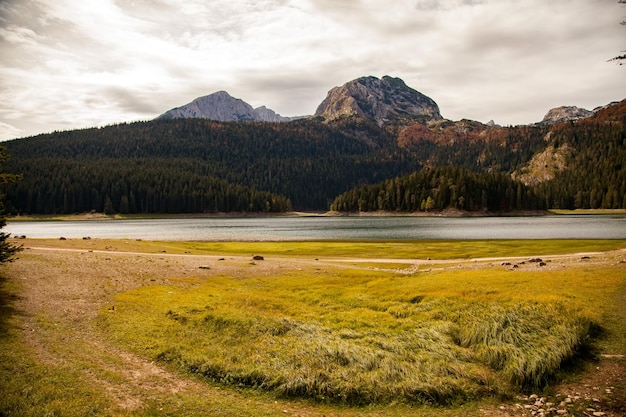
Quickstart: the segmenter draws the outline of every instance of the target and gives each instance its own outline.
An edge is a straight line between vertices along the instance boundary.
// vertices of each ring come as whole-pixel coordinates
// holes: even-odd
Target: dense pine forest
[[[240,122],[218,122],[200,119],[159,120],[48,134],[5,142],[10,159],[3,168],[8,172],[22,174],[24,179],[6,188],[8,213],[75,213],[92,211],[115,213],[279,212],[293,210],[327,210],[331,208],[348,211],[395,210],[400,211],[435,210],[451,207],[467,210],[505,210],[559,208],[626,208],[626,102],[620,102],[587,119],[550,126],[491,127],[472,121],[444,121],[433,125],[379,126],[368,120],[353,117],[329,123],[313,118],[284,123]],[[534,159],[548,148],[559,150],[565,161],[549,179],[537,179],[523,184],[516,174],[531,166]]]
[[[354,212],[387,211],[416,212],[440,211],[449,208],[467,211],[475,211],[494,212],[516,210],[533,210],[546,209],[542,202],[534,193],[521,183],[514,181],[507,175],[500,173],[474,173],[465,169],[453,167],[440,167],[432,169],[428,168],[403,177],[399,177],[376,184],[351,190],[337,197],[331,206],[331,210]]]

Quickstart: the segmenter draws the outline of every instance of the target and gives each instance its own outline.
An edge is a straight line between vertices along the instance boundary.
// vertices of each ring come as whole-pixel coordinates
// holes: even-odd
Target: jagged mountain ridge
[[[386,76],[379,78],[372,76],[364,76],[348,82],[341,86],[335,87],[328,91],[327,96],[318,106],[313,117],[318,117],[330,122],[351,117],[374,121],[380,127],[390,124],[409,126],[416,123],[427,125],[445,120],[441,115],[438,104],[431,98],[406,85],[402,79]],[[283,116],[264,106],[254,108],[241,99],[233,97],[224,90],[212,94],[200,97],[185,105],[171,109],[160,115],[157,119],[188,118],[197,118],[228,122],[230,121],[287,122],[312,116]],[[584,119],[591,116],[602,107],[597,108],[592,111],[574,106],[561,106],[549,110],[541,121],[533,124],[550,125]],[[484,126],[500,127],[491,121]]]
[[[317,108],[315,115],[331,121],[344,117],[356,116],[374,121],[380,126],[390,122],[428,122],[442,119],[437,103],[423,94],[409,87],[399,78],[385,76],[380,79],[370,76],[350,81],[342,86],[331,89],[326,98]]]
[[[540,123],[545,124],[554,124],[563,122],[583,119],[592,116],[595,112],[586,109],[573,106],[562,106],[551,109],[547,112],[543,119]]]
[[[264,106],[254,108],[243,100],[233,97],[225,91],[220,91],[206,96],[200,97],[185,105],[169,110],[158,117],[158,119],[187,118],[200,118],[226,122],[231,121],[250,121],[273,122],[286,122],[294,120],[300,117],[284,117],[270,109]]]

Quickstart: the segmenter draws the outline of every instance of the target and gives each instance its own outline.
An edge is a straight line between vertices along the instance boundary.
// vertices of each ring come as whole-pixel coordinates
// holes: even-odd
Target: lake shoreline
[[[26,221],[95,221],[118,220],[165,219],[190,219],[213,218],[242,218],[287,217],[532,217],[560,215],[626,215],[626,209],[588,209],[566,210],[543,210],[531,211],[527,210],[498,212],[472,211],[466,211],[455,209],[447,209],[442,211],[420,212],[404,212],[386,211],[364,212],[310,211],[295,211],[279,213],[253,212],[233,212],[162,214],[157,213],[143,214],[119,214],[107,215],[103,213],[49,214],[7,216],[7,221],[15,222]]]

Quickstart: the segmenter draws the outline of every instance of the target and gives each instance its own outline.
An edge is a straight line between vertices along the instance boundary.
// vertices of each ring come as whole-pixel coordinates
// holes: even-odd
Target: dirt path
[[[120,348],[99,325],[97,316],[108,309],[114,312],[113,298],[117,293],[139,287],[158,284],[185,285],[208,276],[226,275],[236,277],[243,276],[243,268],[249,268],[252,259],[248,256],[228,256],[156,253],[147,253],[114,249],[109,250],[40,246],[27,242],[20,261],[7,265],[6,270],[9,279],[18,280],[23,290],[17,306],[23,318],[25,343],[37,352],[38,361],[79,371],[86,382],[99,386],[107,394],[115,409],[127,412],[140,409],[162,397],[181,395],[195,395],[199,397],[210,397],[215,404],[249,402],[249,397],[186,377]],[[411,274],[427,264],[453,268],[481,268],[493,263],[521,261],[526,258],[515,257],[445,260],[385,259],[301,259],[293,257],[271,257],[254,265],[258,275],[280,274],[289,269],[308,267],[354,267],[379,269],[374,264],[388,265]],[[292,403],[284,404],[259,401],[257,406],[267,414],[284,415],[317,415],[322,413],[314,406]],[[607,358],[600,366],[611,365],[602,371],[603,377],[613,372],[615,376],[601,383],[593,379],[585,382],[604,390],[616,390],[614,380],[626,375],[623,358]],[[607,254],[595,253],[550,256],[554,263],[579,262],[583,256],[593,257],[589,262],[600,262]],[[483,410],[485,415],[530,415],[527,409],[508,404],[499,408]],[[569,391],[582,391],[584,387],[576,386]],[[326,408],[324,414],[333,415]]]

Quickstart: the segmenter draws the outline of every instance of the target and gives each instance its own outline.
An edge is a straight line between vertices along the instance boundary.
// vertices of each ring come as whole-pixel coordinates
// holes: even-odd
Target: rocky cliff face
[[[554,124],[563,122],[571,120],[577,120],[586,118],[592,116],[595,112],[573,106],[563,106],[549,110],[547,114],[544,117],[541,123],[544,124]]]
[[[202,118],[220,121],[252,121],[275,122],[283,122],[292,120],[293,118],[287,117],[283,117],[264,106],[255,109],[247,103],[240,99],[234,98],[224,91],[220,91],[210,95],[198,98],[186,105],[172,109],[158,117],[163,119],[182,118]]]
[[[438,106],[432,99],[409,87],[401,79],[385,76],[381,79],[371,76],[357,79],[349,82],[340,87],[336,87],[330,90],[326,98],[318,107],[315,116],[324,118],[328,120],[334,120],[348,116],[357,116],[373,120],[380,126],[388,122],[420,122],[425,123],[442,119]]]

